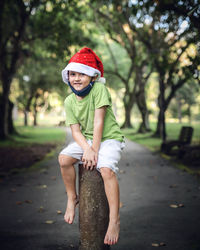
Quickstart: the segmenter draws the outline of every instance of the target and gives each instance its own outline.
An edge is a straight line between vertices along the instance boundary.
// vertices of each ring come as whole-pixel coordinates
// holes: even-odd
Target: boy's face
[[[84,74],[85,73],[80,73],[72,71],[69,71],[69,81],[72,86],[75,90],[79,91],[88,86],[91,81],[92,77],[89,76]]]

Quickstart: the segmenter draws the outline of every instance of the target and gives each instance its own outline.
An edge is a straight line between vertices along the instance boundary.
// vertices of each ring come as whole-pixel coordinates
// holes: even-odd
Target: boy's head
[[[105,83],[105,78],[103,78],[104,68],[103,70],[103,65],[99,57],[89,48],[85,47],[75,54],[70,60],[68,64],[62,72],[62,77],[64,82],[68,84],[69,84],[69,72],[75,72],[82,73],[88,76],[97,78],[97,80]]]
[[[71,89],[76,95],[81,96],[85,96],[89,93],[92,88],[97,77],[93,77],[86,75],[86,74],[73,71],[69,71],[68,75],[69,81],[68,83]]]

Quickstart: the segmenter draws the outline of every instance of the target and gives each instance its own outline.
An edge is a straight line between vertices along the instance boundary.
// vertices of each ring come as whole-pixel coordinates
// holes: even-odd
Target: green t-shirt
[[[102,141],[109,139],[115,139],[119,141],[123,141],[123,136],[117,123],[112,109],[111,96],[104,84],[96,82],[93,87],[87,96],[86,96],[81,100],[77,99],[74,93],[70,94],[65,100],[64,105],[65,105],[66,119],[66,125],[69,126],[73,124],[80,124],[82,134],[88,139],[93,139],[94,117],[95,110],[104,106],[107,106],[106,112],[104,120],[104,126],[103,130]]]

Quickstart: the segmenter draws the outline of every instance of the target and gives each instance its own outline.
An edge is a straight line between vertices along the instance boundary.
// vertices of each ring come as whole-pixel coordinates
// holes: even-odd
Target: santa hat
[[[99,57],[94,53],[92,49],[85,47],[75,54],[70,60],[68,64],[62,71],[62,77],[64,82],[68,84],[69,79],[68,78],[68,71],[73,71],[81,73],[83,73],[92,77],[97,76],[98,76],[97,80],[103,83],[105,83],[105,79],[103,76],[104,71],[102,62],[101,61]]]

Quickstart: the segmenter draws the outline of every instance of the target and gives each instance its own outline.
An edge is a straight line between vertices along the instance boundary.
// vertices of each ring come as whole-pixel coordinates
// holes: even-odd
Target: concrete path
[[[121,231],[119,243],[111,248],[114,250],[149,250],[154,249],[158,246],[166,250],[200,250],[200,182],[194,177],[173,167],[166,161],[137,144],[127,141],[123,156],[120,165],[119,181],[120,185],[122,206],[121,211]],[[78,215],[75,219],[75,223],[71,226],[65,223],[63,219],[66,203],[66,195],[59,168],[57,161],[56,155],[55,158],[41,164],[39,170],[10,177],[0,182],[0,196],[1,200],[0,209],[0,246],[2,250],[59,250],[78,249]]]

